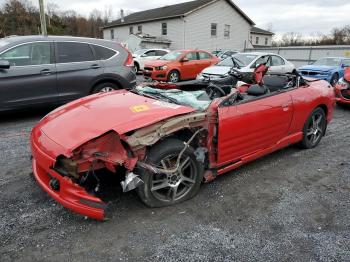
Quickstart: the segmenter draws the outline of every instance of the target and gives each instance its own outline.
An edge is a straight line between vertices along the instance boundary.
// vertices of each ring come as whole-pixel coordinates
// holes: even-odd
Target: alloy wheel
[[[324,116],[320,113],[315,113],[314,115],[313,113],[309,126],[307,130],[306,137],[311,145],[316,145],[319,141],[321,138],[323,134],[323,128]]]
[[[178,169],[175,173],[158,174],[154,174],[151,179],[151,183],[150,187],[152,193],[155,198],[162,201],[173,202],[181,199],[185,197],[191,190],[195,186],[196,182],[196,177],[195,164],[191,158],[183,156],[180,160],[180,164]],[[172,155],[166,157],[161,160],[158,166],[163,169],[172,169],[176,167],[177,155]]]
[[[103,87],[100,91],[100,93],[104,93],[114,91],[115,89],[111,87]]]

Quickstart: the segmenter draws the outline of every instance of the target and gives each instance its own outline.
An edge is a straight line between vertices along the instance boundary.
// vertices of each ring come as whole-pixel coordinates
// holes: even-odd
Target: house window
[[[129,33],[130,35],[134,33],[133,30],[133,26],[132,26],[130,27],[129,28]]]
[[[141,34],[142,32],[142,25],[139,25],[138,28],[138,33]]]
[[[217,35],[217,23],[211,23],[211,37],[216,37]]]
[[[265,38],[265,45],[268,45],[268,38]]]
[[[230,25],[225,25],[224,28],[224,37],[226,38],[230,38]]]
[[[110,32],[110,38],[113,39],[114,39],[114,29],[111,29]]]
[[[164,36],[167,35],[167,23],[162,23],[161,26],[162,35]]]
[[[255,43],[258,44],[259,44],[259,37],[256,37],[256,39]]]

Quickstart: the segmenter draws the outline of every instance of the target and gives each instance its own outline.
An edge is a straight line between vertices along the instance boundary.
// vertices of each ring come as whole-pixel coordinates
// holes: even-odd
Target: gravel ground
[[[150,209],[141,203],[133,191],[122,195],[120,187],[112,184],[107,187],[110,218],[107,222],[97,222],[72,213],[58,204],[39,188],[30,175],[31,170],[28,137],[31,127],[47,112],[39,111],[1,116],[0,127],[0,261],[145,261],[350,261],[350,164],[348,160],[350,144],[350,109],[337,108],[334,120],[329,127],[328,133],[317,148],[312,150],[301,150],[293,146],[277,152],[220,177],[212,183],[203,185],[198,196],[191,200],[175,206],[157,209]]]

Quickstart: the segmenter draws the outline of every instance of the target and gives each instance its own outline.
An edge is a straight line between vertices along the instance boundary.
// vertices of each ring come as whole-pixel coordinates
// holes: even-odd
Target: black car
[[[98,39],[74,37],[44,36],[16,36],[0,39],[0,111],[4,111],[34,106],[62,104],[75,99],[94,93],[111,91],[116,89],[131,88],[136,85],[136,76],[133,70],[133,61],[132,54],[116,42]]]

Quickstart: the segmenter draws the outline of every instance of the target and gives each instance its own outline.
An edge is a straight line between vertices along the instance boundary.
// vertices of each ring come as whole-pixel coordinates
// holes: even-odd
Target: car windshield
[[[248,66],[257,56],[257,55],[241,53],[240,53],[232,56],[239,66],[242,67]]]
[[[341,62],[341,59],[339,58],[324,58],[317,60],[314,64],[314,65],[327,66],[340,66]]]
[[[158,100],[161,100],[163,104],[171,108],[176,108],[180,105],[189,106],[196,109],[196,110],[203,111],[207,109],[211,102],[210,98],[208,96],[205,91],[201,90],[195,91],[185,91],[177,89],[159,89],[146,86],[139,86],[134,89],[139,95],[143,95],[151,97]]]
[[[226,66],[230,67],[234,66],[233,58],[231,57],[229,57],[225,59],[218,63],[217,66]]]
[[[178,51],[172,51],[160,58],[160,60],[174,61],[178,59],[183,53],[184,52]]]
[[[141,49],[134,52],[135,55],[140,55],[147,51],[147,49]]]

